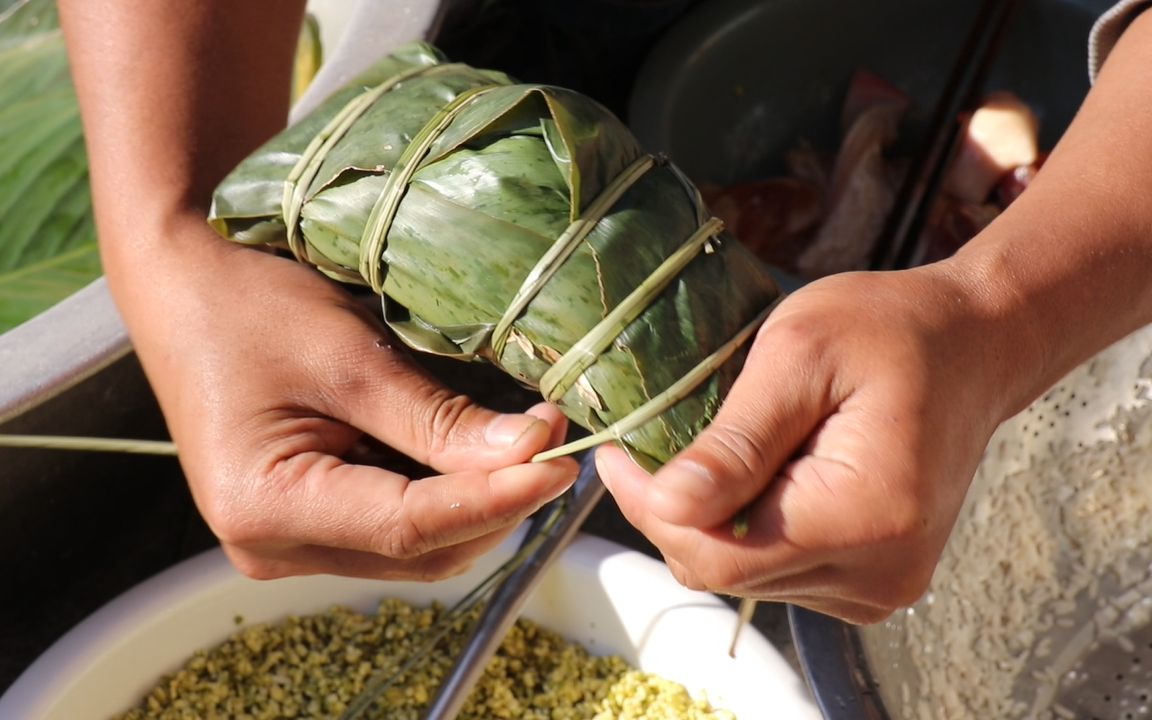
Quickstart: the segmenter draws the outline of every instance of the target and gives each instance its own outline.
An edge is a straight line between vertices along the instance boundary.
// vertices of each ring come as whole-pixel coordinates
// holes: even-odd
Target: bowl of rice
[[[33,663],[0,699],[0,717],[25,720],[190,717],[338,717],[355,694],[403,651],[419,646],[420,631],[514,551],[518,537],[512,537],[462,576],[434,583],[372,581],[321,575],[259,582],[238,574],[218,548],[195,556],[138,585],[79,624]],[[731,656],[728,649],[738,617],[717,596],[683,589],[660,561],[601,538],[582,534],[569,546],[541,582],[460,717],[771,718],[814,720],[820,717],[801,677],[755,627],[745,627]],[[468,629],[458,627],[431,661],[419,665],[385,694],[383,716],[418,718]]]

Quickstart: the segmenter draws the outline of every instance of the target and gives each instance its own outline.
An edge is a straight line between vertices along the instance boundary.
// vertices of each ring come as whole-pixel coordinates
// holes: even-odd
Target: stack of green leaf
[[[0,3],[0,333],[45,310],[101,275],[91,214],[86,156],[75,96],[70,80],[65,49],[52,0],[31,0]]]
[[[710,421],[741,367],[752,334],[781,294],[766,269],[710,216],[693,184],[669,162],[645,153],[623,123],[590,98],[558,87],[519,84],[503,74],[451,63],[427,44],[412,44],[387,57],[241,163],[216,189],[210,222],[223,235],[241,243],[282,247],[336,279],[368,286],[383,298],[385,320],[398,337],[415,349],[468,360],[487,360],[559,405],[573,421],[595,433],[578,447],[615,439],[649,466],[662,463],[683,447]]]

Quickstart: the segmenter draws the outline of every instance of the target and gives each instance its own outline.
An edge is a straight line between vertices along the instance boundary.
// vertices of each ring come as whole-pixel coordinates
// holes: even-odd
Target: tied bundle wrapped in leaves
[[[569,418],[595,434],[552,453],[570,452],[607,440],[617,440],[648,468],[666,461],[708,424],[741,367],[750,338],[781,294],[766,269],[710,216],[694,185],[670,163],[644,153],[628,129],[603,107],[583,95],[551,86],[519,84],[503,74],[450,63],[428,44],[413,44],[389,56],[242,162],[217,188],[209,221],[222,235],[244,244],[280,246],[338,280],[369,286],[383,298],[385,320],[395,334],[414,349],[467,360],[487,360],[558,405]]]

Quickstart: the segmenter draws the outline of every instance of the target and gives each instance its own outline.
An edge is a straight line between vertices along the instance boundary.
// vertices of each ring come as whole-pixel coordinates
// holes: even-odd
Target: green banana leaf
[[[0,0],[0,48],[14,41],[18,42],[37,34],[54,32],[59,29],[58,15],[55,0]]]
[[[781,295],[766,268],[710,218],[695,187],[669,162],[646,155],[626,127],[591,98],[554,86],[519,84],[503,74],[450,63],[434,48],[419,42],[395,52],[241,163],[217,188],[209,222],[224,236],[239,242],[284,247],[338,280],[368,285],[382,296],[386,321],[401,339],[417,350],[494,364],[554,402],[576,423],[621,443],[649,466],[662,463],[683,447],[711,420],[742,364],[749,335]]]
[[[0,334],[35,316],[97,279],[102,272],[91,211],[87,159],[77,104],[68,69],[68,62],[54,0],[0,0]],[[322,59],[317,18],[309,14],[302,29],[294,76],[294,92],[301,93],[312,79]]]
[[[8,3],[0,13],[0,333],[44,311],[98,277],[101,272],[91,212],[86,156],[76,101],[69,76],[65,46],[57,23],[55,3],[47,0]]]

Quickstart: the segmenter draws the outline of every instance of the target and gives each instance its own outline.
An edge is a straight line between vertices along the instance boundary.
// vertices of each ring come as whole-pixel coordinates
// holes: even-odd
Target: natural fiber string
[[[367,110],[382,96],[402,83],[418,77],[432,76],[463,68],[461,64],[441,64],[414,68],[397,74],[383,82],[366,90],[352,99],[312,138],[285,179],[282,203],[282,212],[286,227],[288,247],[297,260],[308,262],[306,243],[300,235],[298,225],[308,189],[328,154]]]
[[[578,452],[612,440],[619,441],[674,406],[686,397],[724,364],[759,327],[786,295],[782,293],[762,311],[730,339],[662,392],[603,430],[532,457],[532,462],[542,462]],[[553,402],[565,393],[570,386],[599,356],[631,320],[618,325],[606,317],[556,362],[540,381],[541,393]],[[678,252],[683,252],[685,266],[697,255],[688,248],[703,249],[708,241],[720,232],[721,221],[699,213],[700,226]],[[573,349],[582,346],[578,353],[582,361],[569,360],[576,373],[562,392],[556,394],[556,386],[546,390],[546,382],[555,382],[550,375],[562,373],[567,377],[570,371],[561,367]],[[703,209],[704,203],[695,184],[677,166],[662,163],[670,169],[690,195],[695,197],[697,209]],[[669,274],[638,309],[635,318],[674,277],[679,270]],[[620,305],[628,303],[636,296],[646,292],[646,285],[665,268],[661,266]],[[587,349],[592,346],[594,335],[603,332],[597,343],[600,349],[593,354]],[[616,306],[622,317],[637,309],[623,310]]]
[[[77,436],[0,434],[0,447],[123,453],[171,456],[177,455],[177,449],[174,443],[168,441],[146,440]]]
[[[490,341],[492,359],[498,362],[503,353],[514,322],[583,241],[619,200],[622,195],[657,163],[652,155],[643,155],[627,167],[589,204],[584,213],[568,226],[548,249],[528,274],[510,304],[494,327]]]
[[[641,315],[655,299],[723,228],[723,222],[716,218],[712,218],[701,226],[675,251],[594,327],[571,346],[540,379],[540,390],[545,399],[551,402],[558,402],[579,378],[599,357],[631,322]]]
[[[531,462],[541,462],[568,455],[610,441],[622,441],[624,437],[660,415],[686,397],[706,379],[720,368],[759,327],[772,311],[785,297],[781,294],[733,337],[666,389],[602,431],[535,455]]]
[[[376,294],[382,294],[381,259],[391,225],[409,183],[433,144],[455,119],[470,103],[489,91],[506,86],[502,85],[484,85],[470,88],[462,92],[436,114],[416,135],[405,150],[388,176],[385,185],[371,211],[360,241],[359,272]]]

